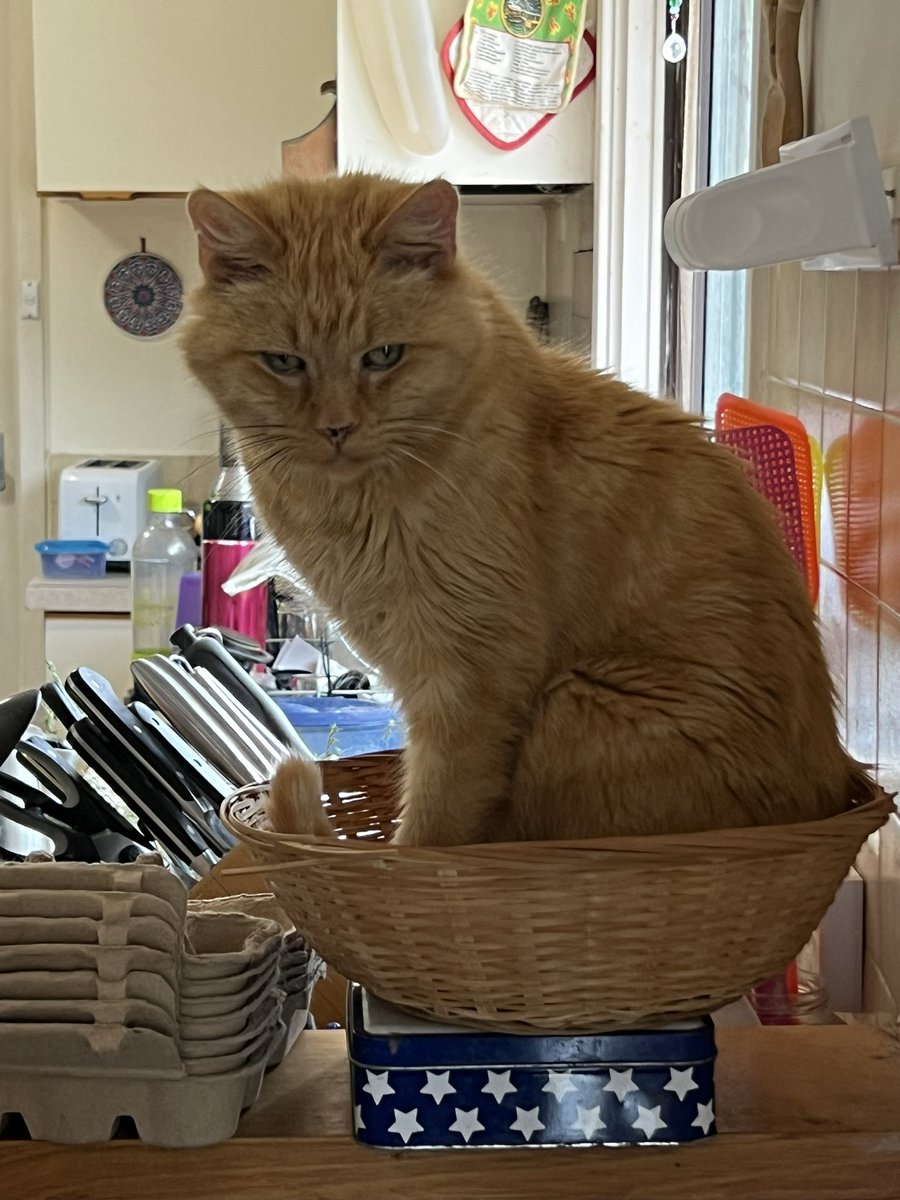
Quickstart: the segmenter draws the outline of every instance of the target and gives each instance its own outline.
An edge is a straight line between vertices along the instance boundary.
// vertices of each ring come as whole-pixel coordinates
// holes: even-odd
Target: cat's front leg
[[[467,695],[463,704],[435,712],[417,712],[409,722],[409,745],[405,754],[405,775],[401,803],[401,823],[392,841],[404,845],[458,845],[497,840],[507,823],[506,816],[518,747],[526,723],[522,703],[500,705],[497,696],[486,696],[475,689]]]

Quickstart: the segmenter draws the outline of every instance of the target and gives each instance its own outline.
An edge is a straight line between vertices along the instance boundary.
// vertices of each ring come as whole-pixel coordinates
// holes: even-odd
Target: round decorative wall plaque
[[[177,271],[164,259],[145,250],[145,241],[141,239],[142,250],[119,261],[109,272],[104,283],[104,306],[112,321],[125,332],[138,337],[154,337],[166,332],[175,324],[181,314],[183,306],[183,283]]]

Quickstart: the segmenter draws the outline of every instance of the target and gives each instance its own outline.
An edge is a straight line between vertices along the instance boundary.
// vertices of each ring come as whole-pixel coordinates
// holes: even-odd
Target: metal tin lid
[[[447,1026],[406,1015],[365,992],[359,985],[353,984],[349,996],[348,1029],[351,1061],[363,1066],[399,1068],[468,1066],[591,1065],[634,1066],[656,1064],[695,1064],[708,1061],[716,1056],[714,1028],[709,1016],[647,1029],[600,1032],[594,1035],[552,1034],[509,1034]]]

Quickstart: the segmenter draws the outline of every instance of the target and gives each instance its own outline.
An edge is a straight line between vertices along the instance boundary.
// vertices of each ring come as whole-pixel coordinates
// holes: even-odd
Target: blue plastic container
[[[109,545],[99,540],[46,540],[36,544],[35,548],[41,557],[42,573],[45,578],[67,580],[100,578],[105,575],[106,561]]]
[[[318,697],[296,692],[275,692],[270,694],[315,757],[346,757],[386,750],[401,749],[405,741],[405,732],[399,712],[391,706],[368,700],[345,697]]]

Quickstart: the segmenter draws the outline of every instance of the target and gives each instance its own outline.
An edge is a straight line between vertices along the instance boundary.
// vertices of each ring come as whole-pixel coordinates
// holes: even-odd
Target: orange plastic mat
[[[799,494],[804,546],[804,570],[810,599],[815,605],[819,586],[818,551],[815,487],[815,473],[809,437],[803,423],[794,416],[729,393],[722,393],[716,405],[715,430],[722,431],[765,425],[773,426],[783,431],[791,441]],[[755,464],[758,470],[765,470],[765,462]]]

